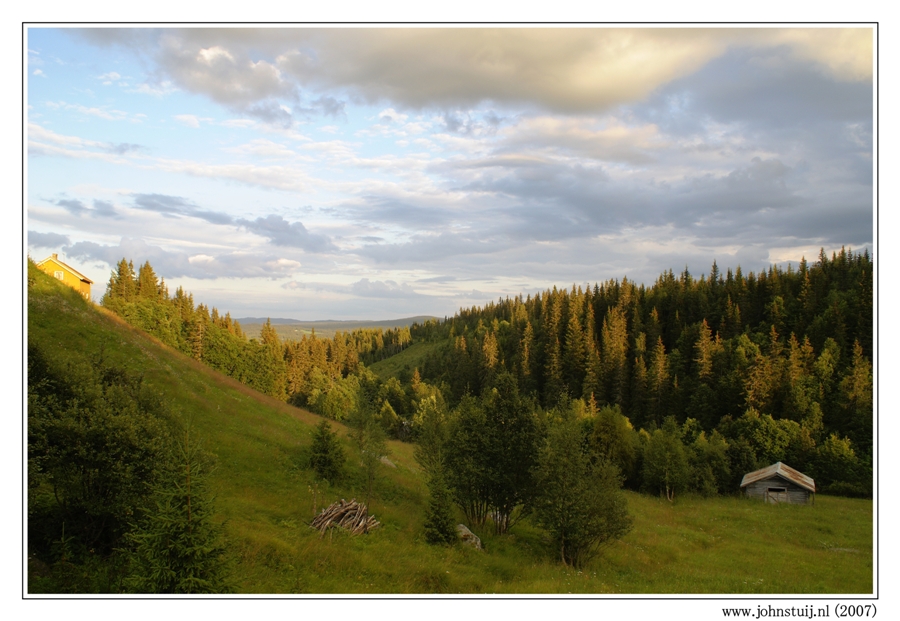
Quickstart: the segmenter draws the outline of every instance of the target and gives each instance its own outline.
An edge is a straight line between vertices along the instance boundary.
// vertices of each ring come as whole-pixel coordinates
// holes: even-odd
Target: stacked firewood
[[[380,523],[373,516],[369,516],[366,505],[356,502],[355,499],[348,502],[342,499],[326,508],[312,521],[311,526],[320,531],[323,537],[328,527],[342,527],[354,535],[367,532],[379,527]]]

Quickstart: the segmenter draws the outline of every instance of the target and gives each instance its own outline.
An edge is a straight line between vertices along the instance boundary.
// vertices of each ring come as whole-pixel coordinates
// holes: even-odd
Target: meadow
[[[868,594],[873,592],[873,501],[820,495],[809,506],[767,505],[738,497],[676,497],[675,502],[627,491],[629,509],[635,519],[632,532],[609,546],[580,572],[561,565],[546,533],[525,519],[503,537],[476,530],[486,549],[430,546],[424,540],[423,522],[427,492],[410,443],[388,441],[389,459],[396,467],[381,466],[370,510],[383,525],[366,536],[351,537],[339,531],[322,537],[307,525],[318,510],[339,499],[361,498],[365,479],[342,425],[333,423],[349,455],[345,478],[334,484],[318,482],[306,463],[313,429],[321,417],[260,394],[159,343],[49,278],[38,277],[29,290],[28,337],[70,364],[82,364],[103,352],[106,361],[143,374],[144,382],[161,393],[175,416],[191,422],[205,449],[217,455],[217,466],[210,480],[217,514],[227,536],[232,583],[237,593],[360,594],[780,594]]]

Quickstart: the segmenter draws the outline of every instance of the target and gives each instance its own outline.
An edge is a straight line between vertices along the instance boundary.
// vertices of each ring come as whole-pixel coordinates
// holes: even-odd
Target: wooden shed
[[[760,499],[770,503],[808,504],[814,496],[816,490],[814,480],[808,476],[778,461],[771,466],[746,474],[741,483],[741,488],[747,497]]]

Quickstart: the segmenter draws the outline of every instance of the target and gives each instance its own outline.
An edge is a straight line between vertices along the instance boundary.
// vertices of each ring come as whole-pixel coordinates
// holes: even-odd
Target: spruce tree
[[[345,460],[344,452],[328,420],[323,419],[313,433],[313,439],[310,458],[310,466],[320,478],[330,482],[334,482],[341,477]]]
[[[191,440],[189,426],[179,443],[166,480],[156,489],[153,507],[147,511],[138,528],[127,537],[132,547],[132,571],[125,581],[126,589],[136,593],[183,594],[224,593],[230,591],[226,577],[227,564],[224,560],[225,545],[221,528],[213,519],[213,500],[207,491],[206,478],[210,469],[211,457],[203,452],[198,443]]]

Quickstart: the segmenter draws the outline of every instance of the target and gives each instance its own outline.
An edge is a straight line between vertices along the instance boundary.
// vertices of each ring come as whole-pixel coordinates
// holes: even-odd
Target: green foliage
[[[544,531],[528,517],[516,525],[514,538],[479,531],[488,553],[475,553],[464,546],[429,546],[421,535],[428,496],[422,471],[414,464],[410,443],[388,442],[396,469],[386,469],[377,489],[381,499],[377,517],[384,525],[376,537],[325,537],[304,526],[313,507],[304,490],[315,484],[313,471],[296,468],[298,451],[309,447],[310,433],[321,419],[307,411],[271,403],[216,372],[203,368],[88,306],[76,292],[29,268],[28,335],[58,368],[91,366],[89,358],[106,341],[105,364],[143,377],[142,385],[191,418],[206,447],[218,455],[217,468],[207,479],[236,564],[231,574],[235,593],[301,594],[542,593],[546,594],[725,593],[758,595],[778,591],[804,594],[871,593],[873,588],[872,501],[818,495],[815,505],[774,507],[733,498],[702,498],[683,494],[674,505],[640,494],[624,492],[635,523],[632,531],[578,571],[562,566]],[[71,530],[58,524],[46,540],[60,542],[53,557],[38,555],[28,541],[28,593],[116,593],[125,571],[121,556],[87,555],[82,561],[74,544],[65,566],[58,560]],[[332,500],[351,497],[360,471],[357,459],[347,460],[348,475],[330,490]],[[54,507],[52,493],[44,480],[33,498]],[[43,509],[29,500],[29,537],[36,526],[32,509]],[[790,581],[760,580],[788,572]]]
[[[482,396],[505,371],[515,378],[520,391],[553,408],[561,396],[594,398],[600,407],[616,405],[635,427],[653,431],[670,415],[679,423],[696,418],[708,440],[715,429],[730,442],[738,440],[732,424],[750,409],[758,414],[759,422],[742,426],[754,434],[747,447],[738,447],[729,453],[743,465],[730,460],[732,476],[752,460],[766,466],[781,457],[799,468],[809,468],[817,447],[832,433],[851,439],[862,465],[861,477],[872,481],[866,465],[872,461],[872,261],[868,254],[841,250],[829,257],[822,252],[815,263],[802,262],[798,271],[776,267],[755,274],[713,266],[708,277],[695,278],[685,269],[680,275],[665,271],[651,287],[640,287],[624,279],[607,281],[590,288],[552,289],[533,296],[506,299],[477,308],[464,309],[443,323],[410,329],[414,340],[425,336],[437,345],[436,334],[444,334],[444,346],[432,349],[421,368],[424,380],[447,387],[446,398],[455,407],[467,394]]]
[[[347,421],[350,428],[350,437],[356,448],[361,462],[365,478],[365,504],[369,506],[373,491],[374,485],[380,466],[380,460],[387,454],[386,434],[368,397],[361,390],[358,396],[361,405],[351,414]]]
[[[828,491],[837,484],[843,484],[838,487],[839,490],[858,483],[860,463],[849,439],[832,434],[817,448],[813,472],[818,489]]]
[[[490,449],[489,444],[488,426],[484,410],[474,397],[467,396],[460,403],[454,412],[451,420],[449,436],[446,447],[447,482],[452,491],[453,499],[463,512],[470,525],[481,526],[485,522],[490,504],[488,480],[490,468],[487,457]]]
[[[689,447],[689,462],[691,473],[690,488],[704,496],[710,496],[720,493],[728,493],[731,476],[730,466],[727,451],[728,447],[727,440],[715,430],[708,438],[702,430]]]
[[[451,545],[456,542],[457,536],[452,511],[452,500],[443,476],[439,475],[429,477],[428,484],[429,496],[425,516],[424,528],[426,541],[431,544],[438,545]]]
[[[316,473],[318,477],[331,482],[337,481],[341,476],[344,468],[345,456],[336,434],[327,420],[322,420],[315,429],[310,454],[310,466]]]
[[[214,521],[213,500],[209,494],[207,484],[212,458],[201,450],[199,443],[192,441],[189,427],[184,433],[164,479],[155,489],[153,506],[144,513],[137,529],[127,535],[128,544],[133,551],[131,573],[124,583],[127,591],[137,593],[168,594],[197,594],[226,593],[230,590],[227,578],[228,565],[224,557],[225,547],[221,526]]]
[[[626,480],[635,481],[638,475],[637,468],[638,453],[639,447],[637,434],[628,419],[621,414],[621,410],[618,406],[608,407],[601,408],[594,419],[591,437],[591,447],[599,456],[616,465]]]
[[[560,559],[564,564],[581,567],[597,554],[601,546],[621,538],[630,531],[633,521],[628,513],[625,499],[621,492],[621,481],[617,468],[604,458],[597,459],[584,452],[581,429],[573,416],[554,424],[550,429],[545,443],[540,453],[537,470],[538,493],[535,504],[535,512],[538,522],[549,531],[559,551]]]
[[[56,360],[39,343],[31,342],[29,346],[28,385],[28,429],[29,495],[32,512],[31,545],[42,554],[49,554],[50,540],[59,537],[63,527],[68,534],[71,550],[108,554],[116,545],[127,528],[128,521],[145,500],[163,465],[165,448],[168,442],[167,409],[158,395],[144,385],[141,376],[105,362],[102,354],[81,364]]]
[[[426,475],[429,494],[428,503],[425,514],[425,538],[428,543],[439,545],[450,545],[456,541],[455,523],[452,512],[452,504],[453,500],[447,485],[446,447],[448,435],[446,404],[436,394],[424,395],[418,401],[414,422],[417,438],[414,454],[415,459]]]
[[[664,495],[670,501],[674,500],[676,492],[684,490],[688,485],[690,478],[690,470],[686,451],[681,439],[681,434],[674,419],[670,417],[665,422],[661,429],[656,429],[651,435],[649,441],[644,448],[643,461],[643,480],[646,488]]]

